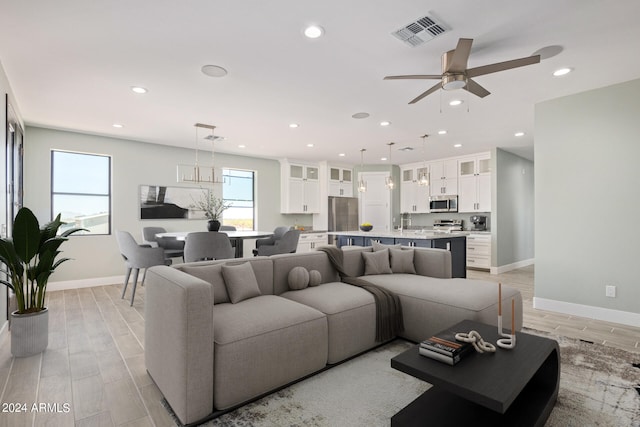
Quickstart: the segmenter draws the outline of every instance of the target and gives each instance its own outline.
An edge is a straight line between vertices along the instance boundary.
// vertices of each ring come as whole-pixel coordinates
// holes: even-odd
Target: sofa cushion
[[[284,292],[281,296],[314,308],[326,314],[328,325],[328,363],[335,363],[362,352],[376,345],[376,310],[374,298],[370,293],[361,288],[340,282],[332,282],[298,291]]]
[[[222,275],[222,264],[214,265],[193,263],[191,264],[184,264],[179,267],[179,269],[186,273],[199,278],[211,284],[213,288],[214,304],[226,303],[230,302],[229,296],[226,288],[224,279]]]
[[[219,410],[225,409],[244,402],[322,369],[327,364],[327,322],[324,314],[312,308],[288,299],[270,295],[263,295],[234,304],[218,304],[213,311],[214,345],[214,407]]]
[[[320,285],[322,282],[322,278],[321,273],[317,270],[310,270],[309,273],[309,286],[312,287]]]
[[[347,276],[352,277],[358,277],[364,275],[364,259],[361,253],[368,252],[372,252],[372,247],[350,246],[344,246],[342,247],[344,262],[344,269]]]
[[[250,263],[246,262],[239,265],[222,265],[222,272],[229,296],[230,300],[234,304],[253,297],[260,296],[261,294],[254,271]]]
[[[392,272],[389,262],[389,249],[384,249],[379,251],[368,253],[370,252],[363,252],[362,255],[365,265],[365,275],[391,274]]]
[[[372,283],[383,287],[393,292],[399,296],[402,306],[405,330],[402,337],[415,341],[420,341],[443,329],[447,328],[463,319],[470,319],[489,324],[497,324],[497,314],[498,287],[497,283],[478,280],[457,278],[451,279],[444,279],[408,274],[394,274],[392,275],[382,275],[366,276],[366,280]],[[519,291],[503,285],[502,289],[503,299],[503,316],[510,317],[511,298],[515,299],[516,305],[516,326],[519,331],[522,325],[522,299]]]
[[[414,266],[414,249],[409,249],[405,250],[392,248],[390,250],[390,263],[391,269],[393,273],[398,273],[417,274]]]
[[[305,289],[309,285],[310,279],[310,275],[306,268],[300,266],[296,266],[289,271],[288,278],[288,282],[290,290],[300,290]]]
[[[384,244],[380,243],[374,240],[371,240],[371,245],[373,249],[374,252],[379,251],[386,249],[390,249],[393,248],[398,249],[402,248],[400,243],[396,244],[390,244],[392,245]]]

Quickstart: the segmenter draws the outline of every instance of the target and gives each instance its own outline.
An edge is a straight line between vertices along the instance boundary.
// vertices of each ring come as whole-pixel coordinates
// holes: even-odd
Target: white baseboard
[[[509,264],[497,267],[490,267],[490,274],[501,274],[513,270],[531,265],[535,263],[535,258],[524,260]]]
[[[535,297],[533,299],[533,307],[537,309],[556,312],[604,321],[632,326],[636,327],[640,327],[640,314],[636,313],[591,306]]]
[[[71,289],[76,289],[106,285],[119,284],[124,283],[124,275],[116,276],[92,278],[75,280],[53,282],[47,283],[47,291],[55,291]]]

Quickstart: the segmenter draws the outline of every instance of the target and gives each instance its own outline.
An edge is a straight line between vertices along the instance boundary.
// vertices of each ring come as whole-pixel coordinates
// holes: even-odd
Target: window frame
[[[107,225],[108,229],[106,233],[77,233],[73,236],[107,236],[112,235],[113,229],[112,225],[113,221],[113,208],[112,204],[113,200],[113,186],[112,182],[113,170],[113,159],[111,155],[85,152],[71,150],[55,149],[51,149],[50,164],[50,216],[52,221],[57,214],[54,210],[54,198],[56,195],[77,196],[107,196],[108,200],[108,218]],[[54,191],[55,162],[54,164],[55,153],[62,153],[86,156],[90,156],[106,158],[108,161],[107,193],[85,193],[63,192],[58,192]]]
[[[257,230],[257,215],[256,208],[257,210],[256,191],[256,179],[257,173],[255,170],[230,167],[223,167],[222,170],[223,181],[222,196],[223,201],[228,202],[233,200],[225,198],[224,189],[224,184],[227,178],[233,178],[224,171],[236,171],[248,173],[251,173],[251,179],[252,183],[251,190],[252,214],[252,229],[253,231]],[[222,219],[223,218],[222,224],[225,225],[225,218],[223,213]]]

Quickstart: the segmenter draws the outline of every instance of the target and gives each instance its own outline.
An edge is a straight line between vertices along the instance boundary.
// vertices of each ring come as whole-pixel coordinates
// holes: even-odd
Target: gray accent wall
[[[42,223],[51,219],[50,204],[51,149],[57,149],[107,155],[112,156],[112,232],[119,229],[131,232],[138,241],[142,240],[141,231],[143,226],[163,226],[169,231],[206,231],[206,220],[140,220],[139,215],[139,186],[143,184],[192,187],[199,187],[193,184],[180,184],[176,182],[176,164],[193,164],[195,157],[194,150],[66,131],[35,127],[26,127],[25,160],[25,205],[30,207]],[[73,236],[63,247],[64,255],[75,259],[60,266],[51,278],[52,282],[124,275],[124,265],[113,234],[98,236]],[[280,225],[292,225],[295,218],[280,214],[280,166],[279,161],[216,153],[216,166],[256,171],[257,229],[271,230]]]
[[[639,234],[635,225],[637,219],[630,215],[640,209],[640,79],[540,103],[535,107],[535,234],[536,248],[535,297],[640,314],[640,279],[637,266],[640,259]],[[605,298],[605,285],[617,285],[617,298]]]
[[[492,186],[492,206],[493,214],[491,219],[494,227],[494,240],[492,247],[492,265],[499,267],[534,259],[534,162],[497,148],[492,154],[492,162],[495,158],[494,179],[496,184]]]

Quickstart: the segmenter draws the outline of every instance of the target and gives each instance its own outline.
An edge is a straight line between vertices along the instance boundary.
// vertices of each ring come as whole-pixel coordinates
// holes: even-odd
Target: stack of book
[[[470,343],[456,341],[453,333],[443,332],[421,342],[419,348],[419,354],[437,360],[441,361],[450,365],[454,365],[460,361],[460,359],[473,350],[473,345]]]

